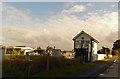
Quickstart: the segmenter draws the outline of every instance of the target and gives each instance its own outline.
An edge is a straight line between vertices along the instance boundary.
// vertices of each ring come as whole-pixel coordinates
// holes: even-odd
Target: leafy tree
[[[7,48],[6,53],[7,54],[12,54],[13,52],[13,48]]]
[[[49,46],[46,47],[46,52],[50,54],[52,53],[53,49],[53,47]]]
[[[113,50],[112,53],[112,55],[118,55],[119,51],[118,53],[118,50]]]
[[[41,49],[40,45],[38,48],[37,46],[37,50],[41,50]]]
[[[120,49],[120,39],[118,40],[116,40],[113,45],[113,48],[111,49],[116,50]]]
[[[46,51],[47,52],[49,52],[53,50],[54,49],[50,46],[47,46]]]
[[[113,45],[113,49],[112,47],[113,51],[112,54],[115,55],[119,55],[120,53],[120,39],[119,39],[115,41]]]
[[[41,49],[40,45],[39,47],[36,47],[38,48],[34,51],[37,52],[41,55],[45,54],[44,53],[44,51],[45,50]]]
[[[13,48],[12,50],[12,54],[17,54],[18,53],[16,49]]]

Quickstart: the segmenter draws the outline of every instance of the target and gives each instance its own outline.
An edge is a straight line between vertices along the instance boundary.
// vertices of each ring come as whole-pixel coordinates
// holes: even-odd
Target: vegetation
[[[117,55],[118,56],[119,55],[120,57],[120,39],[118,40],[116,40],[113,45],[113,46],[112,50],[113,48],[112,54],[113,56]]]
[[[81,58],[82,57],[71,59],[66,59],[62,57],[53,57],[49,55],[45,55],[33,56],[31,54],[30,59],[32,61],[27,60],[26,57],[27,56],[21,55],[5,55],[3,61],[3,67],[2,65],[3,69],[3,78],[6,77],[20,77],[20,79],[25,79],[26,77],[30,78],[28,77],[59,77],[70,74],[74,73],[83,72],[85,70],[89,69],[89,68],[97,66],[105,62],[106,61],[108,60],[106,59],[102,61],[95,61],[94,63],[92,62],[88,63],[84,63]],[[48,46],[47,45],[46,50],[42,50],[41,47],[37,47],[37,49],[33,52],[38,52],[40,54],[48,54],[46,53],[50,54],[51,52],[55,47],[54,48],[50,46]],[[97,52],[101,53],[105,53],[108,57],[109,54],[111,54],[111,50],[109,48],[103,47],[102,48],[102,49]],[[17,53],[18,51],[19,50],[15,50],[11,48],[9,49],[10,53],[9,51],[10,54]],[[120,52],[118,50],[114,49],[112,52],[113,55],[115,55]],[[49,66],[48,64],[49,62]],[[48,70],[49,68],[49,72]]]
[[[113,45],[113,48],[111,49],[116,50],[120,49],[120,39],[118,40],[116,40]]]
[[[111,49],[106,47],[101,47],[103,48],[99,50],[98,53],[99,54],[106,54],[106,55],[108,59],[110,54],[111,55],[112,54],[112,50]]]
[[[119,51],[117,50],[113,50],[112,53],[113,57],[114,56],[119,54]]]
[[[26,60],[25,56],[23,55],[13,55],[12,57],[9,55],[5,55],[4,59],[3,60],[3,77],[21,77],[23,79],[26,77],[32,77],[30,76],[35,77],[57,77],[62,76],[73,73],[77,72],[76,73],[81,71],[81,72],[85,70],[86,69],[90,68],[97,65],[101,63],[102,62],[89,63],[85,63],[81,61],[80,62],[80,58],[74,59],[65,59],[62,57],[51,57],[50,55],[49,60],[49,71],[48,73],[46,69],[47,63],[47,56],[30,56],[31,61]]]
[[[39,46],[40,47],[38,47],[33,51],[36,53],[37,53],[42,56],[43,55],[45,54],[45,50],[43,49]]]
[[[53,51],[53,47],[49,46],[46,47],[46,52],[49,53]]]

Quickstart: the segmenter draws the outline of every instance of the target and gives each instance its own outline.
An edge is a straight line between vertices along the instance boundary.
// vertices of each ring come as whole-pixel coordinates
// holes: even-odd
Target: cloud
[[[94,7],[95,4],[91,3],[88,3],[87,6],[90,7]]]
[[[110,6],[114,7],[117,6],[113,4]]]
[[[110,34],[109,32],[109,34],[106,38],[106,40],[108,40],[110,42],[116,41],[116,38],[118,38],[118,32],[117,31],[115,32],[116,31],[112,32],[112,30]],[[112,37],[112,38],[111,39],[111,37]]]
[[[81,5],[75,5],[71,7],[71,8],[63,10],[62,13],[69,13],[67,14],[72,13],[78,13],[86,11],[85,10],[85,6]]]
[[[104,14],[100,15],[99,14],[93,15],[94,14],[88,15],[86,15],[86,19],[84,20],[75,15],[67,15],[62,13],[62,14],[55,15],[48,18],[48,21],[44,22],[34,22],[28,19],[26,21],[30,22],[30,23],[27,27],[26,25],[19,27],[15,25],[5,23],[3,26],[3,44],[10,45],[26,45],[36,47],[36,46],[40,46],[43,48],[44,48],[49,45],[54,46],[55,46],[64,50],[69,50],[73,49],[73,42],[72,38],[82,30],[84,30],[88,33],[94,37],[99,40],[99,48],[102,46],[106,46],[110,47],[112,43],[113,41],[114,43],[114,39],[117,39],[116,34],[112,35],[111,34],[111,30],[113,34],[118,32],[118,13],[116,12],[104,12]],[[26,13],[23,13],[23,15],[25,15],[29,18],[31,18],[30,16],[26,15]],[[9,12],[7,12],[8,16],[10,15]],[[17,15],[13,15],[17,17],[19,16]],[[110,39],[110,38],[115,38],[111,40]],[[3,17],[6,18],[8,17]],[[16,8],[15,9],[16,11]]]
[[[26,11],[18,9],[8,4],[4,3],[3,2],[2,9],[3,16],[4,20],[3,18],[3,24],[5,20],[6,21],[9,23],[11,23],[16,24],[14,23],[19,24],[27,24],[28,23],[30,19],[29,14],[29,10],[24,10]],[[14,22],[13,23],[13,21],[14,21]]]

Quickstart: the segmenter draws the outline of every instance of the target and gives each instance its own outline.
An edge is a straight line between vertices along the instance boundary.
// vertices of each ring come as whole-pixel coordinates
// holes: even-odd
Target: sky
[[[118,3],[116,2],[3,2],[2,5],[2,10],[0,10],[1,13],[2,11],[2,39],[2,44],[5,45],[15,46],[18,45],[24,45],[28,46],[33,47],[41,46],[41,48],[45,48],[49,45],[50,46],[54,46],[63,50],[72,50],[73,48],[73,37],[75,36],[83,30],[88,33],[99,41],[98,48],[99,49],[103,46],[111,48],[113,43],[117,38],[118,40]]]
[[[3,2],[118,2],[120,0],[0,0]]]

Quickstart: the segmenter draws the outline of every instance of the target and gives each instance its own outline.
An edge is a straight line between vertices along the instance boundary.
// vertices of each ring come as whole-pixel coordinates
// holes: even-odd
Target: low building
[[[7,54],[13,54],[14,49],[13,46],[6,46],[4,49],[4,53]]]
[[[42,56],[46,54],[46,53],[45,49],[34,49],[35,56],[36,55],[41,55]]]
[[[97,52],[98,56],[98,58],[97,56],[98,60],[102,60],[106,58],[112,58],[111,50],[109,49],[108,51],[108,48],[103,48],[101,49]]]
[[[69,59],[70,59],[74,58],[75,54],[73,51],[63,51],[63,57]]]
[[[53,49],[52,57],[53,56],[58,57],[62,56],[62,52],[61,49]]]
[[[26,46],[14,46],[16,47],[12,47],[17,50],[18,54],[22,54],[26,55],[26,52],[31,52],[31,54],[34,49],[30,47]]]

